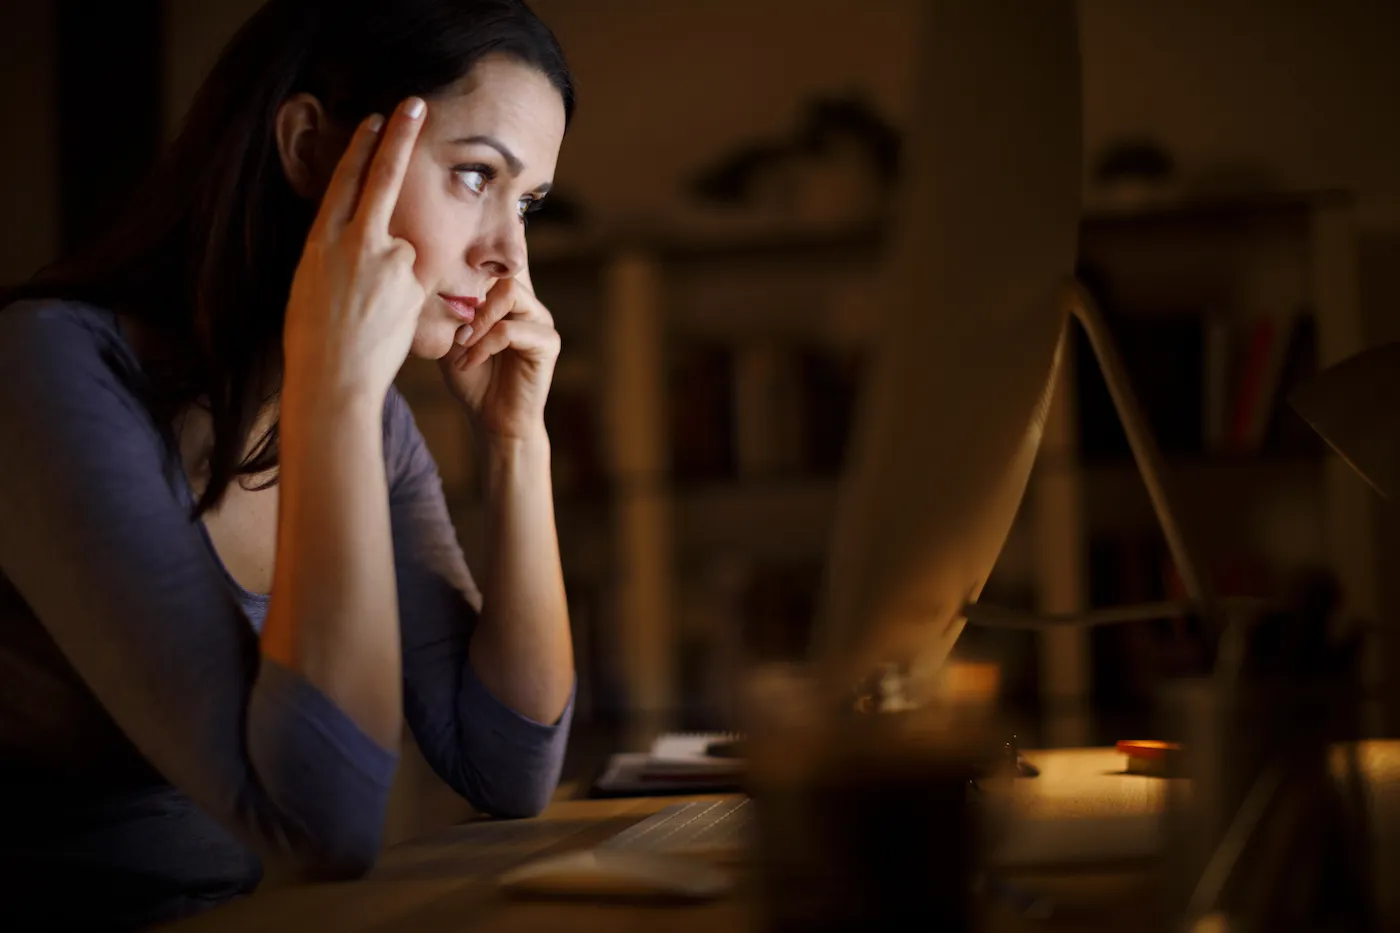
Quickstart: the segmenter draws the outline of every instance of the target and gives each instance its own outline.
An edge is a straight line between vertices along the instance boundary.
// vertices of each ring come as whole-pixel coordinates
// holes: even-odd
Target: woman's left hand
[[[561,344],[551,313],[536,298],[525,270],[516,277],[498,280],[477,309],[470,338],[461,346],[455,345],[440,363],[447,386],[466,408],[474,429],[482,439],[525,439],[542,432],[544,410]]]

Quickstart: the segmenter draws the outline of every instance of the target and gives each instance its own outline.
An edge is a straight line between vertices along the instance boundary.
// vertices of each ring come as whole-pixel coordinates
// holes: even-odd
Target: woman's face
[[[429,100],[426,121],[421,130],[390,225],[390,233],[409,242],[416,250],[415,272],[428,297],[420,313],[411,351],[417,357],[434,359],[444,357],[475,306],[498,280],[523,274],[527,263],[524,216],[550,189],[565,128],[564,108],[559,92],[540,71],[502,56],[483,59],[463,80],[440,96]]]

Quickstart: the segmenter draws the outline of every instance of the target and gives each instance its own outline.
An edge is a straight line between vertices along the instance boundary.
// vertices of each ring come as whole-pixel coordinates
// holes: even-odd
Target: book
[[[1290,345],[1297,325],[1296,319],[1271,316],[1258,316],[1248,325],[1229,433],[1229,451],[1238,454],[1254,454],[1260,451],[1266,438],[1267,429],[1274,413]]]
[[[1225,452],[1227,432],[1227,414],[1232,393],[1231,385],[1233,334],[1232,322],[1224,317],[1207,317],[1203,331],[1204,338],[1203,437],[1203,448],[1209,455]]]
[[[719,792],[739,790],[747,770],[747,762],[743,758],[710,754],[713,747],[735,743],[740,737],[732,733],[712,732],[668,733],[657,738],[647,752],[612,754],[602,774],[593,784],[593,796],[619,796]]]
[[[1197,456],[1253,456],[1281,443],[1289,450],[1307,450],[1308,444],[1280,413],[1286,391],[1315,369],[1316,346],[1314,321],[1307,314],[1235,316],[1210,314],[1161,314],[1119,317],[1110,322],[1131,383],[1162,450],[1168,458]],[[1129,456],[1126,436],[1091,349],[1081,333],[1077,348],[1081,454],[1087,459],[1122,459]]]
[[[680,481],[728,479],[736,474],[734,374],[734,354],[732,348],[721,342],[696,340],[682,344],[673,351],[669,369],[670,462],[673,477]]]
[[[711,754],[711,747],[737,741],[739,737],[732,733],[698,732],[693,733],[671,733],[660,736],[652,745],[644,765],[644,773],[652,777],[675,776],[705,776],[742,774],[747,763],[741,758]]]
[[[602,773],[593,784],[590,790],[591,797],[654,796],[736,792],[743,788],[743,774],[738,772],[711,774],[681,774],[657,775],[647,771],[648,752],[615,754],[610,757]]]

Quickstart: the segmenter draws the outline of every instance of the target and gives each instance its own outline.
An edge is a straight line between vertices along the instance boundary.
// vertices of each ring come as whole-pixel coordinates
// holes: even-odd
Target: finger
[[[367,171],[364,188],[356,214],[356,220],[370,236],[387,239],[389,223],[396,205],[409,162],[426,114],[426,104],[421,98],[411,97],[402,103],[390,118],[383,132],[383,138]]]
[[[498,322],[507,319],[523,320],[554,327],[553,316],[533,294],[516,280],[504,278],[490,291],[479,308],[475,317],[473,334],[463,346],[470,347],[484,338]]]
[[[442,359],[441,363],[450,368],[457,369],[468,351],[461,346],[454,343]]]
[[[553,316],[528,287],[522,287],[518,286],[515,304],[510,314],[511,318],[519,319],[547,325],[553,327],[555,323]]]
[[[418,283],[415,276],[416,254],[416,248],[408,241],[398,238],[393,238],[387,251],[387,258],[397,269],[404,278],[405,282]]]
[[[466,369],[483,363],[507,349],[511,349],[541,356],[556,356],[560,346],[560,335],[551,327],[533,322],[512,319],[501,322],[475,344],[465,351],[456,365],[460,369]]]
[[[313,224],[313,232],[323,232],[342,229],[353,215],[365,172],[371,160],[384,121],[382,115],[372,114],[361,122],[337,165]]]
[[[490,333],[494,326],[513,312],[519,299],[518,287],[511,279],[501,279],[492,287],[476,310],[472,325],[474,334],[462,346],[472,347]]]

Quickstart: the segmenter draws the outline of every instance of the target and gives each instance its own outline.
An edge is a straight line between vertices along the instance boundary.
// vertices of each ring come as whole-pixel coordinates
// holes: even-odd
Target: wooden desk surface
[[[317,929],[370,933],[404,930],[434,931],[587,933],[593,930],[745,933],[758,927],[747,898],[741,895],[710,904],[680,907],[525,902],[508,899],[497,892],[492,879],[501,871],[539,855],[593,846],[648,815],[677,802],[677,798],[559,801],[537,820],[468,823],[390,848],[369,878],[353,883],[277,887],[167,928],[172,933],[224,933],[228,931],[297,931]],[[1031,817],[1101,818],[1109,815],[1151,812],[1161,807],[1161,780],[1121,774],[1122,758],[1111,749],[1068,749],[1026,753],[1043,769],[1039,779],[1022,782],[1018,794],[1022,812]],[[1142,872],[1058,874],[1030,880],[1036,888],[1056,899],[1056,915],[1048,922],[1024,921],[1004,909],[990,908],[984,929],[1036,931],[1142,929],[1142,910],[1155,904],[1154,880]],[[1400,742],[1371,742],[1363,750],[1363,763],[1371,783],[1377,829],[1390,830],[1400,813]],[[1378,878],[1400,866],[1391,832],[1383,832]]]
[[[299,931],[321,929],[360,933],[387,931],[476,931],[547,930],[553,933],[583,933],[588,930],[657,930],[659,911],[667,930],[742,930],[746,910],[731,901],[682,908],[530,903],[507,899],[497,892],[492,880],[499,872],[536,856],[592,846],[659,810],[686,797],[557,801],[538,819],[523,821],[476,821],[389,848],[369,877],[351,883],[285,886],[268,890],[166,928],[171,933],[230,933],[234,931]],[[721,917],[725,926],[713,927]]]

